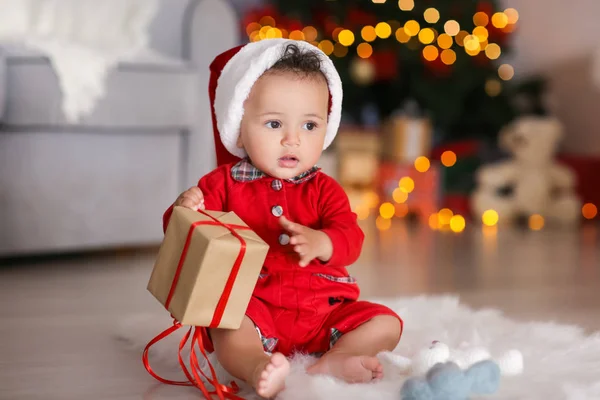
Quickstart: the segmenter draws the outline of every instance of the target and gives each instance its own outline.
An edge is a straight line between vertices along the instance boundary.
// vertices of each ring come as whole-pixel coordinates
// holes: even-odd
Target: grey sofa
[[[60,108],[61,96],[56,76],[49,61],[43,55],[20,48],[0,48],[0,248],[0,257],[155,244],[162,240],[161,215],[180,191],[197,182],[198,178],[215,166],[208,90],[209,64],[217,54],[237,44],[240,38],[235,10],[224,0],[162,0],[161,8],[152,26],[152,47],[171,61],[141,60],[120,65],[108,77],[107,94],[98,104],[93,113],[75,125],[67,123]]]

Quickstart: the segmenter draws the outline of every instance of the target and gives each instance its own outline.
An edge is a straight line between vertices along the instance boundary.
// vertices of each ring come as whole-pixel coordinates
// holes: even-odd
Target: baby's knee
[[[378,315],[371,319],[370,323],[374,325],[375,331],[379,337],[387,342],[389,342],[394,348],[399,341],[402,333],[403,326],[402,322],[399,318],[392,315]]]

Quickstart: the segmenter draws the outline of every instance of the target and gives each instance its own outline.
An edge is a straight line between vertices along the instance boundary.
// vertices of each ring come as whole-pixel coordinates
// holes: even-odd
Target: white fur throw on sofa
[[[158,8],[158,0],[0,0],[0,46],[4,43],[21,44],[39,51],[48,56],[57,74],[63,94],[63,112],[69,122],[76,122],[83,116],[93,111],[94,105],[104,93],[104,84],[107,73],[119,62],[134,57],[148,46],[148,27]]]

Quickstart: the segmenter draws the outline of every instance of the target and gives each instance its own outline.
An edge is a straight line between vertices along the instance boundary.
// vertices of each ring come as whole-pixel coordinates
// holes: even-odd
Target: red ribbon
[[[219,383],[214,369],[207,356],[202,337],[204,327],[195,327],[191,343],[190,363],[191,369],[191,374],[184,363],[181,352],[190,337],[193,327],[191,327],[181,341],[179,346],[178,359],[181,367],[188,381],[174,381],[165,379],[156,374],[149,365],[148,352],[150,347],[182,327],[180,322],[174,319],[173,326],[167,329],[158,335],[147,344],[142,357],[144,365],[149,374],[159,381],[166,384],[184,386],[195,386],[201,391],[206,399],[211,399],[211,395],[215,394],[221,399],[244,400],[235,394],[240,390],[234,381],[230,383],[231,387],[226,386]],[[179,280],[191,242],[193,233],[196,227],[202,225],[220,226],[229,230],[231,234],[240,241],[241,247],[214,312],[213,318],[209,325],[210,328],[216,328],[220,323],[246,251],[246,241],[234,230],[250,230],[247,226],[223,223],[205,212],[198,210],[202,214],[209,217],[212,221],[198,221],[191,224],[178,264],[165,305],[168,310]],[[200,368],[195,348],[195,344],[199,347],[202,355],[206,359],[212,376],[212,380]],[[216,389],[212,393],[208,391],[203,382],[202,376]]]
[[[189,339],[193,329],[191,326],[188,331],[181,340],[179,346],[178,357],[179,363],[188,381],[176,381],[164,379],[154,372],[149,364],[148,353],[151,346],[183,327],[177,320],[174,320],[173,326],[160,333],[147,344],[144,350],[142,359],[145,367],[149,374],[157,380],[166,384],[182,386],[193,386],[199,389],[203,394],[206,399],[212,399],[211,395],[217,395],[220,400],[230,399],[231,400],[245,400],[235,394],[239,392],[239,388],[236,383],[232,381],[229,387],[219,383],[214,369],[208,358],[203,344],[202,333],[203,327],[195,327],[191,343],[190,364],[192,372],[188,370],[184,362],[181,352]],[[199,364],[195,348],[197,344],[202,354],[206,360],[211,371],[212,379],[205,374]],[[209,392],[202,379],[203,376],[215,389]]]

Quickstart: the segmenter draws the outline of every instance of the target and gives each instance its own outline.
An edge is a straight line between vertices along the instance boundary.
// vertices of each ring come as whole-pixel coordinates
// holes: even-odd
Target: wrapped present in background
[[[432,124],[429,118],[420,115],[415,103],[409,102],[404,109],[390,117],[385,124],[383,130],[383,136],[382,156],[385,161],[411,164],[419,156],[427,155],[430,153],[432,144]]]
[[[182,207],[174,207],[148,286],[149,290],[181,324],[202,327],[237,329],[241,324],[268,250],[268,245],[255,233],[233,212],[195,211]]]
[[[337,163],[338,167],[337,176],[341,185],[347,188],[370,188],[374,184],[378,169],[380,154],[380,137],[376,131],[360,128],[343,127],[339,132],[336,138],[336,142]]]

